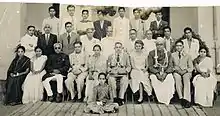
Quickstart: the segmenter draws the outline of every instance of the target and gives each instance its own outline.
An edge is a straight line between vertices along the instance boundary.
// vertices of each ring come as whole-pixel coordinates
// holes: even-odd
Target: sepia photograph
[[[220,6],[186,6],[182,7],[166,6],[145,6],[139,7],[119,5],[118,6],[102,5],[54,3],[3,2],[0,2],[0,111],[0,116],[220,116]]]

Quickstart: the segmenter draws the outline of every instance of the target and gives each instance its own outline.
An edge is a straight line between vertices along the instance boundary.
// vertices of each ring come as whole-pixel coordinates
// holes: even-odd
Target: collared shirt
[[[199,50],[200,45],[198,40],[194,38],[192,38],[191,45],[191,47],[189,47],[188,40],[186,39],[182,40],[184,43],[184,49],[185,53],[187,53],[191,56],[192,60],[196,58],[199,54],[198,52]]]
[[[100,20],[100,27],[103,28],[104,20]]]
[[[172,48],[171,42],[173,41],[172,38],[172,37],[167,38],[165,37],[164,36],[165,42],[165,46],[167,51],[171,51],[171,46]]]
[[[81,53],[78,53],[74,52],[69,55],[70,63],[73,68],[77,68],[83,70],[81,71],[86,71],[87,69],[87,62],[88,56],[85,52],[81,51]]]
[[[157,28],[159,28],[161,20],[160,21],[156,20],[157,24]]]
[[[79,30],[86,31],[87,28],[94,28],[93,22],[88,20],[86,21],[81,21],[77,23],[76,30],[78,31]]]
[[[142,40],[144,44],[144,50],[148,53],[153,50],[156,49],[155,39],[152,39],[150,40],[146,38],[143,40]]]
[[[75,16],[72,16],[68,15],[68,17],[64,17],[62,20],[60,33],[62,34],[65,33],[66,29],[65,31],[65,23],[67,22],[71,22],[72,23],[73,31],[74,32],[76,33],[77,20]]]
[[[54,18],[49,17],[43,20],[42,29],[43,34],[44,32],[44,27],[47,23],[48,24],[52,27],[51,32],[52,33],[56,35],[60,35],[59,34],[60,20],[58,18],[54,17]]]
[[[101,45],[101,43],[99,39],[93,38],[90,40],[88,39],[87,35],[84,35],[80,37],[80,40],[82,43],[83,50],[90,56],[93,55],[94,51],[93,53],[93,47],[96,43],[97,44]]]
[[[181,68],[183,70],[187,70],[188,72],[192,72],[193,70],[193,65],[192,60],[190,56],[191,55],[189,55],[183,51],[180,53],[181,57],[180,59],[179,57],[179,52],[177,51],[173,53],[172,54],[174,64],[174,68],[177,66]]]
[[[108,56],[114,53],[114,49],[115,43],[116,42],[115,38],[111,37],[106,37],[101,40],[101,45],[103,49],[102,52],[103,50],[103,54],[107,59],[108,57]]]

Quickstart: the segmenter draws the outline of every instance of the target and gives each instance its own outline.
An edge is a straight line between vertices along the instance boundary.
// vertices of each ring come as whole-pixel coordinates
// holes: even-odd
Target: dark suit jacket
[[[57,35],[53,34],[50,34],[49,41],[48,40],[48,45],[46,44],[45,35],[46,34],[44,34],[40,36],[38,40],[37,45],[41,47],[43,51],[43,55],[47,55],[48,56],[52,54],[54,54],[54,48],[53,46],[56,42],[57,44]]]
[[[62,76],[67,76],[69,68],[70,68],[70,65],[69,56],[63,53],[58,54],[54,53],[56,54],[53,54],[49,56],[47,61],[46,64],[45,69],[47,73],[43,76],[42,81],[43,81],[47,78],[53,76],[49,73],[52,73],[54,69],[56,69],[60,71],[60,74],[64,75]]]
[[[110,21],[104,20],[103,27],[104,28],[101,28],[100,21],[101,20],[98,20],[93,23],[95,30],[93,37],[99,39],[100,40],[105,37],[106,37],[107,29],[107,27],[112,25]]]
[[[161,20],[160,25],[159,23],[159,27],[157,27],[157,22],[156,21],[152,21],[150,25],[150,30],[151,30],[153,34],[153,38],[155,39],[159,36],[163,36],[163,28],[167,26],[168,26],[168,22]]]

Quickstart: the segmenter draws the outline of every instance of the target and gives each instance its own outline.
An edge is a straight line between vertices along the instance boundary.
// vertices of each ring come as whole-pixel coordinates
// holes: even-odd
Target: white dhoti
[[[70,74],[69,72],[66,81],[65,79],[65,84],[67,88],[71,95],[71,99],[74,99],[75,95],[74,81],[76,81],[78,94],[78,99],[82,98],[81,97],[81,93],[84,85],[84,80],[88,74],[87,72],[84,72],[78,75],[74,75],[71,71]]]
[[[122,77],[121,77],[120,81],[120,85],[119,98],[124,99],[124,95],[127,89],[129,81],[128,83],[128,76],[126,75]],[[113,98],[116,98],[117,96],[116,87],[117,89],[116,80],[118,77],[115,77],[108,75],[108,80],[109,84],[112,88],[113,92]]]
[[[214,96],[213,93],[215,89],[217,83],[217,79],[212,75],[210,77],[206,78],[205,78],[200,75],[196,75],[193,80],[193,84],[195,88],[195,103],[197,103],[203,106],[208,107],[212,107],[213,105],[213,100]]]
[[[146,91],[148,95],[152,95],[152,88],[149,78],[149,74],[147,72],[145,73],[142,71],[134,69],[133,68],[130,75],[131,77],[130,85],[133,93],[137,92],[139,90],[139,86],[142,82],[145,91]]]
[[[54,76],[46,78],[43,82],[43,85],[46,91],[48,96],[52,96],[53,94],[52,90],[51,89],[50,81],[57,81],[57,91],[58,93],[62,93],[63,91],[63,78],[64,76],[60,74],[57,74]]]
[[[175,91],[174,81],[173,76],[172,74],[168,74],[166,77],[166,79],[162,82],[158,80],[156,75],[152,74],[151,73],[150,77],[153,89],[154,89],[155,93],[157,98],[160,103],[165,103],[163,104],[169,105],[170,101],[172,98]]]
[[[89,77],[87,76],[86,82],[85,97],[88,98],[88,101],[92,100],[93,90],[93,88],[99,84],[98,77],[99,72],[98,74],[98,72],[94,72],[93,76],[92,76],[94,80],[89,80]]]

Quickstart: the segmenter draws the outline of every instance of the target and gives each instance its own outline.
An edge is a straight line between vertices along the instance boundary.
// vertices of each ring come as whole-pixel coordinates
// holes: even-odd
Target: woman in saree
[[[132,53],[131,51],[131,63],[132,67],[131,74],[130,73],[131,78],[130,85],[133,92],[134,93],[136,93],[139,89],[139,98],[137,102],[138,103],[142,103],[143,101],[143,91],[144,89],[147,93],[151,101],[153,99],[152,92],[152,87],[150,83],[148,71],[148,69],[147,54],[143,51],[144,45],[143,41],[141,40],[136,40],[134,45],[135,49]]]
[[[92,92],[94,86],[98,85],[99,81],[98,80],[98,74],[102,72],[106,72],[106,68],[107,66],[106,61],[107,63],[105,56],[104,57],[101,53],[102,49],[100,45],[96,44],[95,46],[94,44],[93,50],[94,54],[89,58],[88,65],[89,74],[86,81],[86,87],[85,94],[86,92],[85,96],[86,95],[84,100],[85,102],[91,98],[92,94],[93,90]]]
[[[27,103],[32,102],[34,103],[42,99],[43,97],[43,85],[41,80],[42,80],[43,75],[47,74],[46,73],[45,69],[44,71],[45,64],[47,60],[47,56],[43,55],[42,54],[42,49],[38,46],[34,48],[35,54],[35,56],[31,58],[31,71],[27,76],[24,82],[23,87],[23,92],[24,90],[22,101],[23,103]]]
[[[100,73],[99,72],[98,77],[99,84],[93,88],[93,95],[91,101],[88,102],[88,104],[84,110],[84,112],[89,113],[95,113],[99,114],[108,113],[112,113],[117,112],[119,107],[118,103],[113,103],[113,95],[111,87],[107,84],[106,83],[106,74],[104,73]]]
[[[21,46],[18,46],[16,50],[16,56],[13,60],[7,72],[6,87],[6,93],[5,104],[8,105],[14,105],[21,104],[22,102],[22,97],[23,93],[22,89],[22,85],[26,77],[29,72],[30,68],[30,59],[26,56],[24,55],[25,51],[25,47]]]
[[[210,59],[209,51],[207,47],[200,47],[199,52],[199,56],[193,61],[195,68],[197,72],[197,75],[195,76],[193,80],[193,84],[195,88],[195,103],[200,105],[201,106],[208,107],[212,107],[213,105],[214,92],[216,87],[217,81],[217,80],[213,75],[213,62],[211,58]]]

